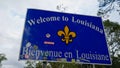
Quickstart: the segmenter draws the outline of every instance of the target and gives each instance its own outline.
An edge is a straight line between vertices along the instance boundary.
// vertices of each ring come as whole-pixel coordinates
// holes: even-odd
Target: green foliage
[[[52,68],[80,68],[80,64],[70,63],[64,63],[60,62],[62,63],[51,62],[50,65],[51,63]]]
[[[26,61],[25,65],[26,64],[27,65],[23,68],[34,68],[34,66],[35,62],[30,60]]]
[[[0,68],[2,65],[2,61],[7,60],[7,59],[5,55],[6,54],[0,54]]]
[[[6,59],[5,54],[0,54],[0,63],[5,60],[7,60],[7,57]]]
[[[119,68],[120,66],[120,56],[116,57],[112,57],[113,65],[112,63],[112,68],[114,67],[115,68]]]
[[[109,22],[111,21],[107,20],[105,21],[104,22],[105,32],[106,34],[107,42],[109,46],[111,56],[112,60],[112,66],[109,67],[111,68],[119,68],[120,66],[120,54],[119,56],[120,50],[120,25],[119,24],[114,22]]]
[[[107,19],[104,23],[105,31],[107,38],[107,42],[109,46],[110,50],[111,57],[112,56],[116,56],[118,53],[120,49],[120,25],[117,23],[111,22],[108,20]]]
[[[42,68],[42,64],[43,63],[40,62],[36,63],[36,68]]]
[[[52,68],[60,68],[58,67],[62,64],[60,63],[51,62],[50,65],[51,63]]]

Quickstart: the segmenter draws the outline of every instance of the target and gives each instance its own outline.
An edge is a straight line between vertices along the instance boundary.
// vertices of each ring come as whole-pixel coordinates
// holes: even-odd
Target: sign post
[[[93,63],[93,68],[95,68],[95,65]]]
[[[41,68],[47,68],[47,61],[43,61],[43,67]]]
[[[50,62],[71,62],[87,64],[101,64],[110,65],[111,63],[105,36],[102,20],[100,17],[89,16],[73,14],[56,12],[50,11],[41,10],[33,9],[28,9],[26,17],[25,25],[24,29],[23,36],[20,53],[19,59],[21,60],[25,60],[29,59],[34,60],[42,60],[40,61],[46,60]]]

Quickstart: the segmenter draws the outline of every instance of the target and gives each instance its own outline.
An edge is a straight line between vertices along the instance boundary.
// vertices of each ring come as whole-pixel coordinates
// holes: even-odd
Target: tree
[[[119,68],[120,66],[120,53],[119,55],[120,51],[120,25],[118,23],[110,22],[109,20],[105,20],[107,21],[104,21],[105,31],[108,45],[109,45],[110,52],[112,60],[112,66],[110,67],[115,68]]]
[[[34,61],[28,60],[28,62],[27,60],[25,64],[27,65],[23,68],[34,68],[35,64],[34,66],[35,62]]]
[[[37,62],[34,60],[35,61],[31,60],[27,60],[26,62],[26,66],[23,68],[43,68],[43,62],[39,62],[41,61]],[[51,64],[49,63],[46,64],[47,68],[52,68]]]
[[[110,53],[112,57],[117,56],[120,50],[120,25],[117,23],[111,22],[108,20],[107,20],[104,22],[106,37],[107,35],[106,39],[107,37],[107,42],[109,46],[110,52]]]
[[[6,59],[5,54],[0,54],[0,68],[2,65],[2,61],[7,60],[7,57]]]
[[[43,63],[40,62],[36,63],[36,68],[42,68],[42,64]]]
[[[117,11],[120,15],[120,0],[98,0],[99,4],[99,9],[97,15],[103,17],[107,16],[108,15],[113,11]]]
[[[120,55],[117,56],[119,57],[113,57],[112,59],[113,61],[112,68],[119,68],[120,66]]]

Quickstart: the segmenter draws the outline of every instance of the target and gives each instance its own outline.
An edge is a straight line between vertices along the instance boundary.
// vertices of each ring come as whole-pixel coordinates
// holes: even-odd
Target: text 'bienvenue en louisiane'
[[[74,59],[72,58],[77,59],[83,59],[90,60],[94,60],[103,61],[101,60],[105,61],[109,61],[109,55],[105,54],[107,55],[101,54],[99,54],[95,51],[91,51],[80,53],[79,50],[75,50],[74,54],[75,53],[74,55],[73,52],[69,51],[64,52],[60,51],[56,51],[52,50],[54,51],[50,50],[51,51],[47,50],[43,50],[35,49],[34,46],[33,47],[29,41],[26,45],[27,46],[24,46],[22,51],[22,55],[28,55],[30,57],[31,55],[34,59],[38,60],[36,59],[40,59],[40,57],[47,57],[62,58],[67,58]],[[29,59],[33,59],[31,58],[29,58]],[[28,56],[27,58],[28,60]],[[76,57],[73,57],[74,56]]]

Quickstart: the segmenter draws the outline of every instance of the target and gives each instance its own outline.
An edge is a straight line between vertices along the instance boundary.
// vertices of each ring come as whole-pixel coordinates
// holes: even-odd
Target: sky
[[[25,64],[25,61],[18,61],[19,54],[21,43],[23,31],[25,22],[25,18],[26,14],[28,8],[32,8],[37,9],[47,10],[60,12],[63,10],[61,9],[62,10],[57,10],[56,7],[58,5],[62,5],[62,7],[66,7],[66,8],[65,12],[68,13],[72,13],[85,15],[96,16],[98,9],[98,4],[99,4],[97,0],[0,0],[0,53],[4,53],[6,56],[8,60],[1,63],[3,64],[2,68],[23,68]],[[111,20],[116,22],[120,22],[120,16],[115,12],[113,12],[109,18]]]

